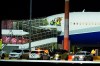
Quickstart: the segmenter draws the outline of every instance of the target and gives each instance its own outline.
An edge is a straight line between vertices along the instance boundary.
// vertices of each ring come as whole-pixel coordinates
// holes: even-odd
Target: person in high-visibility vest
[[[97,52],[93,49],[92,48],[91,54],[94,56],[96,53]]]
[[[0,51],[2,48],[2,39],[0,39]]]
[[[55,25],[55,21],[53,19],[50,23],[50,25]]]
[[[59,21],[57,21],[56,24],[57,26],[61,26],[61,22]]]

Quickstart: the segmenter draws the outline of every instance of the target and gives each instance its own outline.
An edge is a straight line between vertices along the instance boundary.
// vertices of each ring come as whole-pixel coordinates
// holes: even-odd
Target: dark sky
[[[31,0],[0,0],[0,8],[1,6],[0,13],[1,11],[0,17],[4,19],[29,19],[29,10],[30,2],[29,1]],[[32,5],[32,18],[44,17],[47,16],[55,14],[62,13],[64,12],[64,2],[66,1],[62,0],[33,0]]]
[[[84,8],[86,12],[91,11],[99,11],[100,13],[100,4],[99,0],[70,0],[70,12],[81,11],[83,11]]]
[[[29,1],[31,0],[0,0],[0,11],[1,15],[0,13],[0,18],[5,19],[29,19],[29,7],[30,3]],[[65,0],[33,0],[32,5],[33,3],[32,8],[32,18],[44,17],[47,16],[60,13],[63,13],[64,11]],[[100,11],[100,4],[99,0],[70,0],[70,12],[77,11],[83,11],[84,8],[85,10],[86,11]]]

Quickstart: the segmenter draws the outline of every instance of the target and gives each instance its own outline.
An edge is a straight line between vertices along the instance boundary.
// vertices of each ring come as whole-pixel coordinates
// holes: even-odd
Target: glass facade
[[[47,19],[43,18],[39,18],[37,19],[32,19],[31,24],[31,26],[30,26],[29,27],[29,22],[31,21],[27,20],[3,20],[2,23],[2,31],[5,30],[5,31],[8,30],[8,34],[6,34],[2,32],[2,43],[5,44],[16,44],[14,45],[19,44],[17,45],[29,43],[29,34],[30,34],[31,34],[31,42],[39,41],[42,40],[52,38],[57,38],[58,35],[60,35],[59,31],[57,31],[57,28],[49,28],[39,27],[42,26],[47,26],[48,24],[48,23]],[[22,35],[15,35],[13,31],[15,31],[19,33],[21,29],[23,32],[27,32],[28,34]],[[57,41],[49,43],[48,42],[48,45],[45,44],[44,43],[45,47],[51,47],[56,44],[57,44]],[[35,47],[42,47],[40,46],[44,47],[42,45],[38,46]],[[30,30],[29,32],[30,28],[31,27],[31,32],[32,33],[28,33],[30,32]],[[49,45],[49,44],[53,44],[51,45]]]

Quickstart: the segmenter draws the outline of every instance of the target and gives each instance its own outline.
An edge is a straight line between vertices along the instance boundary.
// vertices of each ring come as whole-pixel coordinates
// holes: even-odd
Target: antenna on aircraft
[[[85,10],[84,8],[82,12],[85,12]]]

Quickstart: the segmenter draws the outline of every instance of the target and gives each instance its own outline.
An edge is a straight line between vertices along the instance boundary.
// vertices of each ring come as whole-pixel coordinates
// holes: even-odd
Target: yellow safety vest
[[[91,52],[91,54],[95,54],[97,52],[93,49]]]
[[[0,49],[2,49],[2,39],[0,39]]]
[[[58,21],[57,20],[56,25],[60,25],[62,24]]]

